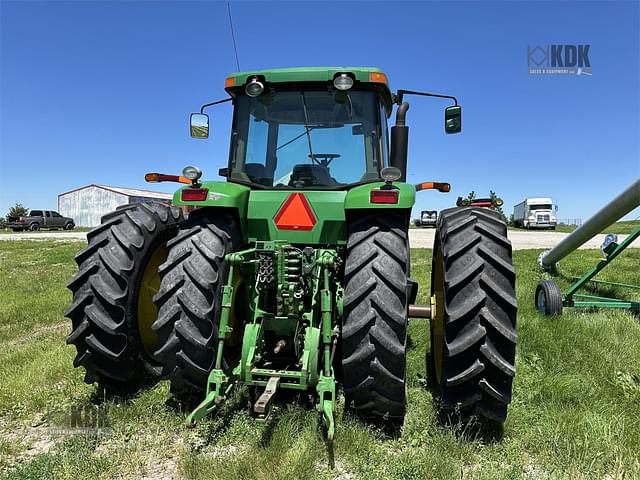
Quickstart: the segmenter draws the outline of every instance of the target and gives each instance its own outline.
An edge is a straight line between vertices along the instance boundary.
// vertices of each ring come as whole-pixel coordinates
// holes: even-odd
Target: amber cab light
[[[170,182],[175,182],[188,184],[192,184],[193,182],[185,177],[184,176],[170,175],[158,173],[147,173],[145,176],[145,181],[149,183]]]
[[[369,74],[369,78],[370,82],[379,83],[383,83],[388,85],[387,75],[381,72],[370,72]]]
[[[433,189],[437,190],[441,192],[450,192],[452,186],[448,183],[442,182],[422,182],[415,186],[416,191],[426,190],[429,189]]]
[[[377,204],[397,204],[399,197],[399,190],[393,189],[387,189],[383,190],[381,189],[379,190],[372,190],[370,193],[370,203]]]
[[[208,194],[208,189],[204,188],[186,188],[181,191],[181,201],[206,201]]]

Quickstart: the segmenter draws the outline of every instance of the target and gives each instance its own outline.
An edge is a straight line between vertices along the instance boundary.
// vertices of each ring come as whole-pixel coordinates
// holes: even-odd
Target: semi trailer
[[[522,202],[514,206],[513,217],[514,226],[527,229],[536,228],[546,228],[555,230],[557,223],[557,219],[555,214],[557,211],[557,205],[554,205],[552,199],[548,197],[538,197],[534,198],[527,198]]]

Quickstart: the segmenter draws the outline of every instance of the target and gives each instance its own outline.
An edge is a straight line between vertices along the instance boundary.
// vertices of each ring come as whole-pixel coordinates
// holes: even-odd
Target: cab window
[[[236,99],[233,129],[230,165],[230,179],[267,188],[300,189],[304,188],[339,189],[349,185],[380,180],[380,172],[387,160],[386,122],[381,127],[381,108],[377,93],[369,91],[335,91],[304,88],[292,90],[275,90],[257,97],[241,96]]]

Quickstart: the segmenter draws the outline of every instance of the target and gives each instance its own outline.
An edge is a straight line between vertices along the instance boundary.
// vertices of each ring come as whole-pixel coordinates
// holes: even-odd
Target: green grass
[[[410,321],[411,348],[408,359],[409,399],[408,415],[400,435],[393,437],[343,415],[343,404],[339,404],[334,470],[328,467],[328,453],[321,436],[317,415],[304,400],[276,405],[274,420],[264,426],[254,422],[245,410],[246,392],[239,391],[218,417],[208,419],[193,429],[183,427],[184,413],[170,403],[166,381],[126,401],[100,401],[100,392],[82,382],[83,372],[72,368],[74,350],[63,343],[68,327],[62,313],[71,298],[64,285],[74,272],[73,255],[83,243],[0,242],[0,345],[0,469],[7,478],[135,478],[248,479],[338,478],[342,479],[507,478],[640,478],[640,323],[627,312],[565,310],[563,317],[552,319],[539,315],[533,307],[533,292],[542,275],[535,267],[538,251],[520,251],[513,254],[518,274],[519,342],[514,396],[502,440],[490,441],[464,433],[457,433],[437,421],[429,392],[424,388],[424,361],[428,340],[428,323],[422,319]],[[74,426],[69,412],[77,408],[107,409],[109,429],[99,436],[94,432],[73,435],[61,429]],[[640,249],[629,250],[617,259],[612,269],[603,271],[600,278],[625,283],[640,283]],[[425,302],[429,288],[430,250],[413,250],[413,273],[421,285],[419,302]],[[599,260],[598,251],[580,251],[561,262],[563,274],[578,275]],[[637,292],[617,288],[602,293],[638,299]]]
[[[627,234],[631,233],[634,229],[640,227],[640,220],[629,220],[627,221],[619,221],[602,230],[601,234],[602,233],[609,234],[609,233],[620,234]],[[577,227],[573,225],[557,225],[555,231],[560,232],[569,233],[574,231]],[[511,226],[510,229],[517,229]]]

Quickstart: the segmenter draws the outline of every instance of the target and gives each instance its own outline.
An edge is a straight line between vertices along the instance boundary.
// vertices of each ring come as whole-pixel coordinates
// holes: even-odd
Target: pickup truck
[[[61,216],[57,211],[41,210],[31,210],[28,216],[7,216],[7,226],[14,231],[18,231],[27,230],[36,231],[41,228],[70,230],[75,228],[75,221],[71,218]]]

